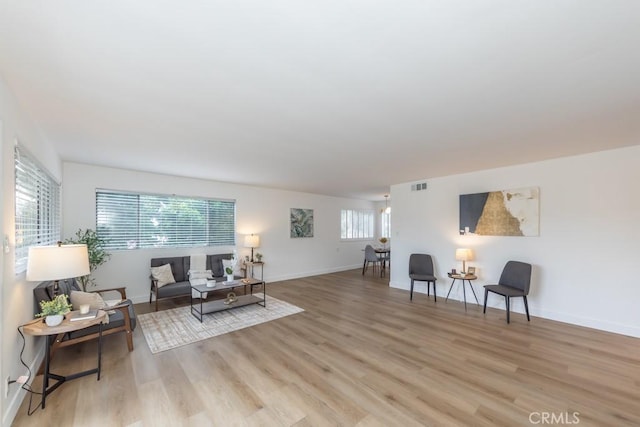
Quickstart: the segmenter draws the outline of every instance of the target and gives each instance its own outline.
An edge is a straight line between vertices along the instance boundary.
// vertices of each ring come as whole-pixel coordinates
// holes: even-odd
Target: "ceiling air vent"
[[[422,191],[427,189],[427,184],[426,182],[422,182],[424,183],[411,184],[411,191]]]

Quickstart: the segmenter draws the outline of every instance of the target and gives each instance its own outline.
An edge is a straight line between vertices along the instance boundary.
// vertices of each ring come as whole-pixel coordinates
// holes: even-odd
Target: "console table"
[[[192,290],[200,294],[199,303],[194,303],[193,291],[191,294],[190,301],[192,315],[202,322],[203,320],[203,315],[236,308],[248,305],[255,304],[266,307],[266,283],[262,280],[251,278],[244,278],[246,279],[235,280],[231,282],[217,282],[214,288],[206,285],[191,286]],[[208,301],[203,301],[202,294],[209,292],[225,290],[233,291],[234,288],[244,287],[244,295],[237,296],[235,301],[231,302],[227,302],[225,298]],[[253,294],[253,286],[263,286],[263,292],[262,297]],[[246,286],[250,286],[250,294],[246,293]]]
[[[466,300],[465,281],[467,282],[472,291],[478,306],[479,302],[476,295],[473,287],[471,281],[477,279],[477,276],[469,274],[465,275],[448,273],[448,276],[453,279],[445,301],[447,301],[454,284],[456,280],[462,280],[463,296],[464,300],[465,312],[467,309]]]
[[[244,270],[244,274],[245,278],[255,278],[254,272],[254,268],[257,266],[261,267],[260,268],[260,280],[263,281],[264,266],[264,262],[260,261],[253,261],[255,262],[248,261],[243,262],[243,266],[242,270]]]
[[[46,397],[54,391],[66,381],[95,373],[97,374],[97,380],[100,381],[101,363],[102,339],[102,324],[107,315],[105,311],[99,310],[96,317],[90,319],[74,321],[70,321],[67,315],[61,324],[54,326],[47,326],[43,319],[37,319],[22,326],[24,333],[33,336],[46,336],[45,363],[43,378],[41,404],[43,410],[45,407]],[[96,368],[64,376],[56,374],[50,372],[50,347],[58,334],[63,334],[87,328],[98,324],[99,328],[97,358],[97,366]],[[53,379],[58,382],[49,387],[49,379]]]

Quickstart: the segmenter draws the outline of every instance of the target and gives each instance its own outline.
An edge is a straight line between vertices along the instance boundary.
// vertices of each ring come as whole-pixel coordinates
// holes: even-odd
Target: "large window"
[[[343,209],[341,212],[341,239],[370,239],[374,238],[374,210],[363,210]]]
[[[96,195],[96,227],[98,235],[107,241],[106,248],[111,250],[168,247],[191,247],[202,246],[235,245],[235,201],[210,199],[128,193],[105,190],[97,190]]]
[[[27,152],[16,145],[14,153],[15,163],[15,273],[18,274],[26,271],[29,246],[35,246],[52,245],[59,241],[61,236],[60,217],[60,185],[40,167],[34,158]]]

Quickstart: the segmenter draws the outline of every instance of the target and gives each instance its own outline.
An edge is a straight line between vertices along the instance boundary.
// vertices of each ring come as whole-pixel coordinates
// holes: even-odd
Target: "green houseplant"
[[[46,324],[50,326],[55,326],[61,323],[65,314],[71,311],[72,307],[65,294],[61,294],[49,301],[41,301],[40,306],[41,312],[36,315],[36,317],[45,317]]]
[[[81,230],[83,229],[79,229],[75,234],[75,238],[70,238],[64,241],[67,244],[86,244],[88,251],[90,272],[89,275],[79,277],[78,281],[83,289],[86,293],[88,287],[96,285],[95,280],[91,277],[91,273],[99,266],[107,262],[111,255],[105,249],[106,242],[107,241],[98,236],[97,232],[91,229]]]

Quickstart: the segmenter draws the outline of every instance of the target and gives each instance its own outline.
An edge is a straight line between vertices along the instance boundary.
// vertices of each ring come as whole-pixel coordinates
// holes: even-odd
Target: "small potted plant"
[[[49,301],[41,301],[40,304],[41,312],[36,315],[38,317],[45,317],[45,321],[48,326],[57,326],[62,322],[65,314],[71,311],[72,306],[69,303],[66,294],[62,294]]]
[[[381,237],[379,240],[381,244],[382,243],[384,248],[386,248],[386,244],[388,241],[389,240],[385,237]]]
[[[256,252],[255,257],[256,261],[258,262],[262,262],[262,257],[264,256],[260,253]]]

